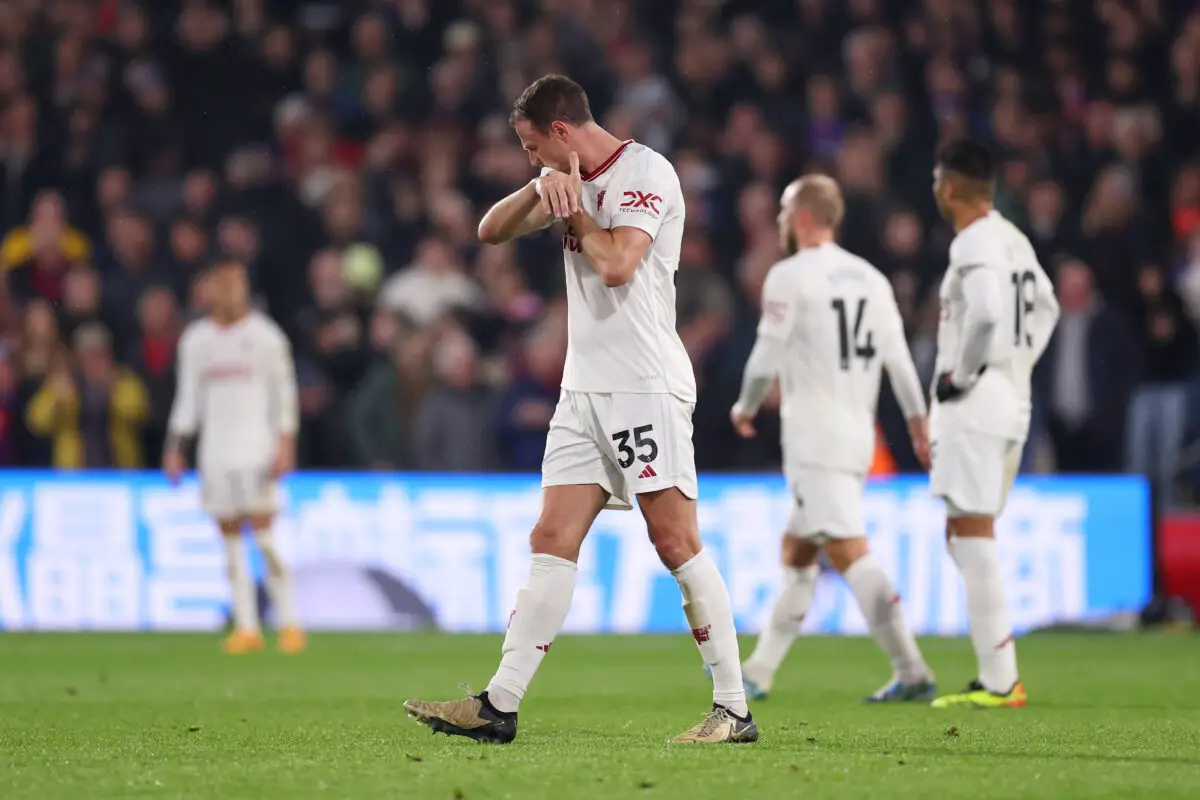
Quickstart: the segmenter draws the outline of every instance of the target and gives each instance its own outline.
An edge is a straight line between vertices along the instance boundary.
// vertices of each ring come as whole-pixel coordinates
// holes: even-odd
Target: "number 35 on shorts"
[[[659,453],[658,443],[652,437],[653,425],[644,425],[613,433],[611,437],[616,449],[618,457],[618,466],[622,469],[627,469],[634,463],[635,459],[646,464],[654,462]]]

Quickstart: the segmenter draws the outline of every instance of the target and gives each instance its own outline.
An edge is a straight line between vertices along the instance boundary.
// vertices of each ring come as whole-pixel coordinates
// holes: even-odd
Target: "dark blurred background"
[[[688,224],[679,279],[679,326],[701,384],[694,440],[701,470],[768,469],[778,465],[777,420],[750,443],[736,439],[726,420],[753,340],[762,280],[778,253],[774,216],[781,187],[803,170],[828,170],[848,193],[842,244],[874,262],[894,283],[919,369],[927,379],[932,365],[936,291],[952,231],[937,218],[930,192],[932,153],[944,138],[969,133],[992,144],[1001,162],[999,208],[1028,232],[1061,293],[1063,322],[1041,365],[1027,468],[1061,472],[1142,472],[1152,477],[1166,503],[1190,497],[1200,424],[1196,320],[1200,318],[1200,11],[1196,2],[1145,0],[541,0],[164,3],[13,0],[0,5],[0,256],[5,280],[0,312],[0,461],[22,466],[156,466],[173,392],[175,343],[183,324],[205,310],[199,269],[219,250],[249,263],[258,300],[294,341],[303,407],[301,463],[308,467],[450,470],[537,470],[566,347],[561,255],[553,232],[506,247],[480,247],[474,229],[486,206],[532,177],[526,157],[506,122],[507,107],[524,86],[543,73],[564,72],[585,85],[601,125],[671,155],[688,197]],[[884,393],[880,464],[915,468],[898,410]]]

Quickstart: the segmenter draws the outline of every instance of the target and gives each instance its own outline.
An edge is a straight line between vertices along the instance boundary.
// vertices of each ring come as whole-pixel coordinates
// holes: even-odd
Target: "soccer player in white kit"
[[[532,164],[543,174],[495,205],[479,223],[479,238],[494,245],[545,228],[558,218],[567,221],[563,244],[568,300],[568,349],[559,404],[551,421],[543,465],[543,507],[529,538],[533,554],[529,580],[517,596],[504,643],[501,665],[484,693],[449,702],[405,701],[406,713],[435,730],[495,743],[508,743],[516,736],[518,704],[565,620],[572,598],[580,547],[598,513],[604,508],[631,509],[635,494],[657,554],[681,587],[685,612],[702,657],[714,674],[713,711],[674,742],[748,742],[758,740],[758,730],[745,703],[732,608],[724,581],[699,537],[696,511],[697,481],[691,437],[695,387],[690,361],[675,328],[675,281],[685,218],[682,192],[675,170],[664,157],[639,143],[618,140],[594,122],[584,90],[565,76],[548,75],[530,85],[514,105],[511,120]]]
[[[754,437],[753,419],[778,376],[782,393],[781,417],[785,475],[796,499],[782,543],[783,585],[757,646],[742,668],[748,698],[764,699],[814,599],[821,549],[847,582],[875,638],[892,663],[892,680],[865,700],[883,702],[933,699],[934,682],[903,614],[899,594],[869,551],[861,505],[876,438],[876,411],[882,371],[886,368],[898,401],[906,417],[915,452],[927,464],[929,443],[924,394],[907,346],[903,324],[890,282],[869,263],[836,245],[835,232],[844,214],[844,201],[836,181],[825,175],[807,175],[790,184],[782,194],[779,221],[781,243],[790,256],[772,267],[765,280],[757,340],[745,369],[741,394],[731,411],[731,420],[741,436]]]
[[[931,413],[932,447],[931,490],[946,502],[948,548],[964,579],[971,637],[978,661],[979,673],[963,692],[935,699],[934,707],[968,706],[982,708],[1025,707],[1028,697],[1018,675],[1015,647],[996,550],[993,521],[1001,513],[1018,470],[1031,416],[1031,372],[1047,345],[1060,312],[1053,288],[1026,236],[994,209],[994,161],[985,147],[968,139],[949,142],[940,152],[935,165],[933,189],[941,214],[953,224],[957,234],[950,246],[948,267],[941,284],[934,406]]]
[[[222,646],[232,654],[261,650],[263,646],[255,588],[251,578],[242,533],[245,526],[251,526],[268,571],[267,585],[279,628],[277,645],[282,652],[294,653],[305,649],[305,636],[297,624],[291,575],[272,536],[272,523],[278,511],[277,480],[294,467],[298,404],[294,366],[288,341],[278,326],[268,317],[250,308],[248,280],[244,266],[233,259],[217,260],[203,280],[211,301],[211,315],[189,324],[178,345],[177,390],[170,418],[163,464],[168,477],[177,484],[185,468],[184,444],[199,432],[197,463],[204,507],[219,525],[226,551],[235,627]]]

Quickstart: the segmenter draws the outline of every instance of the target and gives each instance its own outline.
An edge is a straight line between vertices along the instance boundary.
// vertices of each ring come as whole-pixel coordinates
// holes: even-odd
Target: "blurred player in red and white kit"
[[[1020,708],[1028,701],[1018,673],[1015,645],[996,548],[994,521],[1002,512],[1019,467],[1031,417],[1031,377],[1035,365],[1047,346],[1060,314],[1053,287],[1026,235],[994,209],[995,171],[993,158],[985,147],[971,139],[947,142],[937,156],[933,190],[941,215],[953,224],[957,234],[949,247],[949,263],[939,291],[941,312],[937,340],[935,399],[931,415],[932,445],[931,491],[946,501],[948,549],[963,577],[971,636],[979,667],[978,677],[961,692],[935,699],[934,707]]]
[[[516,737],[518,704],[567,617],[574,589],[580,547],[598,513],[605,508],[631,509],[635,495],[660,559],[678,581],[691,631],[714,678],[713,709],[700,723],[674,739],[680,742],[750,742],[759,737],[744,696],[733,613],[724,580],[699,538],[696,510],[697,482],[691,436],[696,389],[690,361],[675,328],[675,287],[685,216],[682,192],[675,170],[664,157],[638,142],[618,140],[594,122],[584,90],[566,77],[549,74],[530,85],[514,105],[511,122],[540,177],[496,204],[479,223],[480,239],[498,244],[545,228],[557,219],[566,220],[563,244],[568,300],[568,349],[559,404],[551,421],[543,464],[543,507],[531,534],[532,564],[528,581],[517,597],[504,644],[501,665],[484,693],[450,702],[406,701],[405,711],[434,730],[502,744]]]
[[[834,236],[844,214],[844,200],[836,181],[824,175],[807,175],[789,185],[782,196],[779,220],[781,243],[791,255],[771,268],[763,288],[761,320],[756,342],[745,369],[741,395],[730,413],[733,424],[742,436],[756,435],[751,423],[777,376],[782,390],[782,439],[785,473],[796,501],[783,540],[784,583],[753,654],[743,666],[747,693],[752,699],[765,697],[812,603],[818,579],[818,556],[822,550],[849,586],[875,638],[892,663],[892,681],[867,698],[868,702],[929,701],[936,687],[903,614],[898,593],[869,550],[862,513],[863,492],[875,445],[877,400],[885,367],[908,424],[915,452],[924,464],[928,459],[928,432],[923,391],[908,349],[902,319],[889,281],[871,264],[839,247]]]
[[[272,535],[273,520],[278,511],[277,480],[294,467],[298,406],[294,367],[287,338],[273,320],[249,307],[249,283],[244,266],[233,259],[217,260],[203,281],[211,306],[211,314],[188,325],[178,345],[178,383],[164,456],[164,469],[173,482],[177,482],[185,469],[184,451],[187,441],[198,433],[197,464],[204,508],[218,522],[225,546],[236,628],[223,645],[228,653],[243,653],[263,648],[256,598],[242,535],[245,526],[251,526],[268,570],[267,584],[279,628],[278,649],[297,653],[305,647],[305,634],[297,627],[292,580]]]

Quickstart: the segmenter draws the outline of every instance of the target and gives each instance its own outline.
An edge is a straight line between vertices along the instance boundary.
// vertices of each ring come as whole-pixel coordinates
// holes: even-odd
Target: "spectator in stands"
[[[39,108],[33,97],[16,91],[25,77],[20,61],[16,62],[16,48],[5,53],[3,67],[8,83],[18,85],[10,90],[0,121],[0,183],[3,189],[0,195],[0,224],[6,232],[11,230],[9,237],[28,237],[28,230],[19,226],[26,216],[35,193],[52,179],[51,153],[38,138]],[[10,258],[28,259],[21,253],[29,248],[26,244],[10,255],[8,248],[14,247],[6,236],[5,246],[0,247],[0,257],[6,270],[20,262],[9,262]]]
[[[726,280],[716,271],[712,249],[706,238],[697,233],[685,233],[681,249],[676,301],[676,325],[698,376],[703,376],[703,370],[715,348],[725,339],[733,323],[735,307],[733,291]]]
[[[199,223],[187,218],[178,218],[170,223],[167,237],[168,263],[162,275],[156,277],[167,282],[179,299],[186,297],[187,291],[196,275],[204,269],[208,260],[211,256],[208,233]],[[230,252],[229,257],[238,257]]]
[[[1106,304],[1096,290],[1090,268],[1079,259],[1066,259],[1057,267],[1057,291],[1062,313],[1058,326],[1038,366],[1037,385],[1045,401],[1049,432],[1054,447],[1056,466],[1060,472],[1099,472],[1116,471],[1121,467],[1126,415],[1131,393],[1138,380],[1141,364],[1137,341],[1120,312]]]
[[[17,463],[32,467],[48,467],[51,463],[51,451],[48,442],[33,435],[26,424],[25,409],[48,375],[65,356],[56,317],[51,306],[43,300],[35,299],[25,306],[15,363],[17,383],[13,405],[13,415],[10,421],[12,433],[11,438]]]
[[[80,263],[70,269],[64,278],[62,302],[58,306],[59,325],[64,339],[70,340],[76,330],[85,324],[102,322],[102,280],[100,274],[90,264]]]
[[[103,286],[102,313],[122,356],[136,360],[142,338],[139,305],[149,289],[168,283],[186,304],[185,320],[204,312],[203,282],[193,274],[210,249],[233,253],[250,267],[256,294],[291,336],[300,371],[306,465],[343,466],[357,458],[346,446],[346,405],[384,352],[404,354],[387,367],[405,413],[417,413],[427,386],[427,355],[450,321],[469,330],[484,366],[509,359],[523,334],[562,314],[561,233],[555,228],[506,248],[479,248],[472,229],[481,210],[530,178],[529,162],[506,120],[510,100],[538,74],[563,69],[586,85],[597,118],[664,151],[677,167],[689,212],[677,316],[698,372],[697,457],[705,469],[773,467],[769,429],[748,449],[730,438],[727,411],[744,365],[759,279],[737,265],[778,257],[774,221],[781,184],[801,170],[823,169],[842,180],[848,204],[841,242],[894,275],[919,363],[924,363],[951,231],[937,218],[928,184],[936,141],[967,130],[991,139],[1002,167],[998,202],[1026,226],[1045,264],[1063,253],[1079,253],[1095,272],[1099,310],[1072,318],[1088,322],[1089,425],[1120,417],[1131,386],[1111,366],[1123,314],[1134,351],[1144,326],[1136,269],[1147,262],[1179,269],[1177,287],[1191,309],[1200,309],[1200,244],[1190,245],[1200,219],[1199,114],[1200,11],[1180,3],[984,4],[910,4],[898,10],[878,0],[830,2],[648,3],[518,3],[511,0],[466,3],[332,4],[329,16],[289,16],[294,4],[232,3],[116,4],[97,25],[82,3],[7,4],[0,52],[0,263],[16,303],[42,298],[88,307],[89,279],[74,280],[90,236]],[[376,248],[383,258],[378,279],[353,258],[352,291],[333,276],[348,245]],[[409,316],[423,330],[377,339],[366,312],[377,307]],[[11,355],[26,388],[44,379],[21,348]],[[325,263],[320,287],[297,277],[301,265]],[[59,308],[65,329],[78,326],[91,312]],[[1060,402],[1040,384],[1039,411]],[[484,370],[489,383],[503,383],[500,370]],[[37,248],[28,221],[38,218]]]
[[[13,359],[14,354],[8,348],[0,348],[0,466],[10,467],[23,465],[17,459],[17,450],[15,436],[18,426],[24,427],[20,419],[22,407],[18,402],[18,378]]]
[[[342,260],[339,251],[328,249],[317,252],[309,266],[309,285],[313,303],[298,314],[295,325],[297,339],[296,354],[301,375],[302,436],[308,440],[309,453],[322,465],[333,466],[350,462],[350,450],[345,433],[345,404],[349,394],[360,382],[371,364],[372,356],[364,314],[354,303],[342,273]]]
[[[523,343],[521,360],[518,366],[518,376],[500,397],[496,437],[500,463],[505,469],[528,472],[539,471],[545,449],[548,426],[557,404],[567,343],[549,325],[530,331]]]
[[[39,297],[54,303],[62,298],[62,284],[65,274],[72,265],[90,260],[92,252],[90,243],[82,233],[68,225],[66,217],[67,210],[61,194],[52,190],[43,190],[35,197],[27,226],[13,229],[0,244],[0,268],[9,273],[9,284],[15,295],[22,298]]]
[[[1130,409],[1126,448],[1126,467],[1129,471],[1147,475],[1162,492],[1164,503],[1173,500],[1179,458],[1187,421],[1187,386],[1200,370],[1200,347],[1195,326],[1185,313],[1182,299],[1168,286],[1161,267],[1151,264],[1140,267],[1138,278],[1141,305],[1138,319],[1142,340],[1142,382],[1134,393]]]
[[[363,314],[355,305],[343,276],[341,255],[337,250],[327,249],[318,253],[310,264],[309,279],[313,305],[301,312],[296,327],[300,339],[299,348],[304,357],[311,359],[328,378],[336,391],[348,390],[360,380],[370,360],[369,342]]]
[[[408,357],[412,350],[414,334],[394,336],[387,357],[375,363],[349,401],[347,426],[357,467],[381,470],[412,469],[415,463],[411,430],[414,412],[411,406],[412,398],[403,390],[410,378],[411,361]]]
[[[137,305],[140,298],[159,278],[152,262],[155,245],[152,228],[147,220],[130,209],[123,209],[113,213],[108,219],[106,229],[113,264],[106,272],[103,303],[104,316],[109,325],[119,351],[123,352],[137,336]]]
[[[518,334],[536,322],[544,307],[543,299],[527,285],[524,273],[516,262],[516,246],[509,244],[480,249],[475,260],[475,271],[481,285],[483,298],[474,317],[472,336],[487,352],[505,352]]]
[[[163,452],[168,423],[176,387],[176,349],[182,330],[178,305],[174,291],[164,286],[155,286],[148,289],[140,299],[138,307],[139,338],[131,346],[124,360],[135,372],[146,388],[149,406],[149,411],[142,432],[143,450],[150,464],[155,464]]]
[[[458,308],[473,309],[480,303],[479,287],[465,274],[462,264],[452,247],[443,239],[430,237],[418,244],[415,262],[387,281],[382,287],[379,302],[390,311],[402,314],[420,326],[430,325],[448,311]]]
[[[111,336],[102,325],[89,325],[76,330],[72,343],[78,369],[71,369],[66,362],[60,362],[47,377],[26,408],[26,421],[31,432],[51,441],[53,466],[58,469],[135,469],[146,465],[139,433],[149,413],[147,391],[133,372],[113,359]]]
[[[471,339],[460,332],[449,332],[436,346],[433,353],[433,365],[436,381],[435,386],[424,399],[416,418],[413,437],[416,444],[416,462],[420,469],[438,472],[478,472],[496,468],[494,417],[496,405],[494,393],[482,383],[477,350]]]
[[[1049,264],[1055,256],[1065,252],[1078,252],[1082,244],[1075,226],[1067,215],[1067,199],[1062,186],[1051,178],[1033,181],[1028,191],[1026,204],[1027,220],[1027,234],[1043,264]]]

